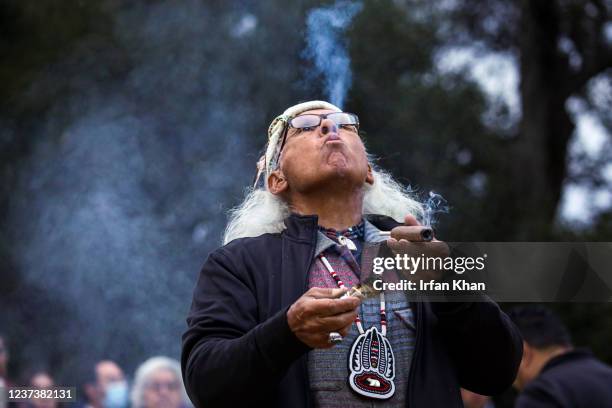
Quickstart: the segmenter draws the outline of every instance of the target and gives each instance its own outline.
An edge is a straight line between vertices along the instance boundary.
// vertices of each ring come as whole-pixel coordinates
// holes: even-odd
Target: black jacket
[[[515,406],[521,408],[612,408],[612,368],[598,360],[588,350],[574,350],[552,358],[544,367],[538,377],[528,384],[517,399]]]
[[[307,275],[313,260],[317,235],[317,217],[294,215],[285,220],[286,228],[282,233],[265,234],[258,237],[237,239],[211,253],[203,266],[194,293],[192,307],[187,319],[188,329],[184,334],[181,362],[186,389],[196,407],[239,406],[261,403],[271,407],[311,407],[306,358],[309,348],[296,338],[289,328],[286,315],[289,306],[307,290]],[[501,393],[513,382],[522,354],[522,340],[516,328],[493,301],[470,303],[411,303],[415,316],[417,330],[415,350],[409,372],[408,406],[412,408],[423,407],[462,407],[459,391],[459,385],[481,394],[491,395]],[[380,229],[389,230],[399,224],[387,217],[369,215],[367,219]]]

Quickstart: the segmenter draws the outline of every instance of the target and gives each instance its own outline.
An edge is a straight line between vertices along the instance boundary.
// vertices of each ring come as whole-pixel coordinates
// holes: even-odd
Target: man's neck
[[[528,382],[532,381],[541,373],[543,369],[550,360],[558,356],[566,353],[572,350],[572,347],[562,346],[554,346],[549,349],[538,351],[533,356],[534,360],[532,363],[533,367],[531,377]],[[522,390],[526,384],[524,384],[518,388]]]
[[[363,198],[363,191],[359,189],[349,193],[341,192],[336,193],[329,191],[323,194],[293,195],[291,199],[291,211],[304,215],[316,214],[318,217],[318,224],[326,228],[331,228],[337,230],[342,230],[360,223],[362,218]]]
[[[557,346],[549,349],[543,352],[541,352],[538,356],[539,368],[538,372],[540,372],[547,363],[553,358],[566,353],[572,349],[572,347],[564,346]]]

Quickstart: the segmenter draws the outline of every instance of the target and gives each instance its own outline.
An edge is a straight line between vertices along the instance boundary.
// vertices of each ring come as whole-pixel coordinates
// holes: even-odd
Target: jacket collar
[[[315,231],[317,229],[318,219],[318,215],[301,215],[292,213],[284,221],[286,228],[284,234],[293,239],[300,241],[310,241],[316,236]],[[396,221],[392,218],[387,216],[375,214],[365,214],[364,218],[371,223],[378,229],[387,231],[402,224]]]
[[[387,238],[380,235],[380,229],[375,226],[370,222],[366,218],[364,228],[364,236],[363,238],[364,242],[372,243],[377,242],[386,241]],[[330,247],[337,245],[337,243],[323,233],[319,231],[317,234],[317,238],[315,250],[315,255],[318,255]]]
[[[589,349],[583,348],[576,348],[556,356],[550,359],[544,366],[541,371],[542,372],[550,369],[555,366],[563,364],[570,361],[584,359],[590,359],[594,358],[593,354]]]

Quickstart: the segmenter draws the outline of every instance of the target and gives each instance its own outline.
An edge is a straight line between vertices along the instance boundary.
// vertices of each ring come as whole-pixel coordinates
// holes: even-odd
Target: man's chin
[[[327,164],[328,168],[326,172],[329,178],[344,179],[350,178],[353,173],[352,169],[350,167],[346,161],[335,161]]]
[[[326,159],[326,163],[329,167],[341,169],[348,168],[349,166],[349,162],[343,152],[339,151],[333,151],[328,155]]]
[[[325,188],[332,186],[335,188],[343,189],[346,187],[351,188],[357,185],[363,184],[363,180],[361,179],[360,174],[356,169],[350,167],[342,164],[334,164],[336,165],[329,164],[326,169],[322,172],[321,177],[317,184],[321,187],[325,186]]]

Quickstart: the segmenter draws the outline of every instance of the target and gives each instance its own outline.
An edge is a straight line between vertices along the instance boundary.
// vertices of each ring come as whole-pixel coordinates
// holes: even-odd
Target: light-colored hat
[[[256,187],[261,175],[264,174],[265,177],[264,184],[267,190],[267,179],[271,172],[277,167],[277,163],[283,137],[290,120],[300,114],[307,111],[317,109],[325,109],[339,112],[342,110],[334,105],[324,101],[314,100],[295,105],[287,109],[273,120],[268,129],[268,141],[266,147],[265,152],[257,162],[257,175],[253,186]]]

